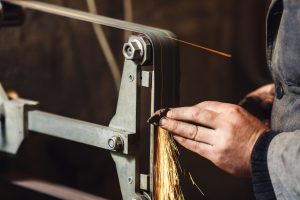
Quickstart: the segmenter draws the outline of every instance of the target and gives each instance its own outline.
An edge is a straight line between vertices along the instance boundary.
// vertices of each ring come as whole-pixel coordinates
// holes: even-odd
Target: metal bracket
[[[1,119],[0,142],[0,149],[5,152],[15,154],[17,151],[23,140],[27,134],[27,119],[26,115],[28,110],[32,108],[38,104],[37,102],[28,100],[22,99],[9,100],[0,83],[0,113]]]
[[[145,199],[142,188],[145,194],[150,193],[149,180],[150,172],[146,175],[141,175],[139,163],[141,157],[147,158],[149,163],[150,155],[142,155],[139,151],[139,131],[141,131],[138,116],[141,96],[140,90],[142,79],[142,63],[150,62],[147,51],[151,51],[151,45],[147,38],[143,36],[132,36],[124,46],[123,52],[125,59],[116,113],[112,119],[108,127],[56,115],[36,110],[27,111],[25,107],[36,105],[37,102],[19,99],[13,100],[8,99],[2,87],[0,89],[0,102],[3,108],[2,116],[5,118],[3,124],[4,129],[2,133],[0,150],[14,154],[16,153],[24,138],[27,131],[32,131],[94,146],[112,151],[112,157],[115,162],[119,178],[123,199]],[[150,134],[143,138],[143,140],[149,141]],[[130,57],[126,57],[129,51],[135,56]],[[148,88],[148,95],[151,96],[151,88]],[[142,125],[150,127],[145,121]],[[126,46],[133,43],[137,46]],[[149,108],[147,116],[151,114]],[[140,178],[145,176],[149,179]]]
[[[149,199],[153,196],[154,174],[154,160],[156,140],[156,130],[145,121],[157,108],[174,106],[178,103],[179,69],[178,45],[169,37],[177,37],[169,31],[101,16],[38,1],[22,0],[2,0],[0,3],[5,3],[52,14],[97,24],[104,25],[141,34],[130,37],[128,42],[124,44],[123,52],[125,59],[116,113],[108,127],[68,118],[36,110],[31,110],[27,112],[26,108],[36,104],[30,101],[20,100],[9,100],[0,88],[0,111],[3,121],[0,126],[1,140],[0,150],[15,154],[25,136],[26,130],[33,131],[110,150],[116,165],[123,199],[130,200]]]
[[[111,127],[124,129],[131,132],[136,133],[136,137],[134,145],[136,149],[133,155],[126,156],[114,153],[111,154],[116,164],[123,199],[141,199],[143,196],[140,191],[140,176],[139,161],[141,156],[149,157],[149,155],[140,155],[138,142],[140,137],[138,130],[139,130],[138,119],[139,111],[138,104],[140,100],[140,95],[139,88],[141,85],[141,66],[150,60],[148,52],[152,50],[150,43],[147,38],[140,36],[130,36],[128,43],[124,43],[123,52],[125,59],[118,102],[116,114],[111,121],[109,126]],[[143,139],[149,140],[150,134],[148,137]],[[150,116],[150,109],[149,114]]]

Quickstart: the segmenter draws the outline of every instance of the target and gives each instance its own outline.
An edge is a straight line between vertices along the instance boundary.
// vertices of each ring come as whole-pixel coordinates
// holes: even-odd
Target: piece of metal
[[[147,192],[143,192],[143,194],[146,200],[151,200],[151,197]]]
[[[8,98],[0,82],[0,105],[4,103],[6,101],[8,101]]]
[[[118,135],[122,141],[123,148],[119,150],[124,154],[128,154],[130,151],[129,146],[130,140],[133,140],[134,134],[131,132],[126,131],[107,127],[78,120],[60,116],[40,111],[28,111],[28,130],[45,134],[85,144],[101,148],[110,150],[111,149],[106,141]]]
[[[55,199],[72,200],[106,200],[108,199],[104,198],[85,192],[78,189],[69,187],[65,185],[60,184],[53,182],[48,181],[29,176],[25,174],[13,172],[14,173],[5,174],[1,174],[1,181],[6,180],[4,181],[8,181],[13,185],[28,189],[35,191],[39,193],[42,193],[52,197],[55,197]]]
[[[151,88],[151,83],[152,75],[151,77],[152,72],[148,71],[142,71],[142,75],[141,75],[142,77],[141,86],[149,88],[150,86]]]
[[[125,59],[124,66],[118,100],[116,113],[110,122],[109,127],[121,129],[135,133],[137,133],[137,108],[138,84],[138,79],[129,79],[126,77],[138,77],[138,72],[139,68],[133,60],[129,60]],[[139,174],[137,159],[137,154],[128,156],[121,155],[117,153],[112,153],[112,157],[115,161],[117,170],[123,199],[131,199],[133,198],[140,199],[141,193],[140,195],[138,191],[139,181],[138,172]],[[138,145],[136,140],[132,145],[135,147]],[[129,177],[131,177],[131,181],[127,182]]]
[[[149,191],[150,176],[147,174],[140,174],[140,189],[147,191]]]
[[[9,100],[0,83],[0,121],[1,125],[0,134],[0,150],[8,153],[15,154],[23,141],[27,134],[27,116],[26,118],[27,111],[37,105],[37,102],[23,99],[19,99]]]

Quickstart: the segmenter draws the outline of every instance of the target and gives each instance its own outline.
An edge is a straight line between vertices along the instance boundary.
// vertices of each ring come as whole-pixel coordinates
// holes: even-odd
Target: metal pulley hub
[[[152,54],[152,47],[150,41],[144,36],[131,36],[128,42],[124,44],[123,49],[123,54],[126,60],[132,60],[136,63],[142,65],[149,64],[150,60],[151,62]]]

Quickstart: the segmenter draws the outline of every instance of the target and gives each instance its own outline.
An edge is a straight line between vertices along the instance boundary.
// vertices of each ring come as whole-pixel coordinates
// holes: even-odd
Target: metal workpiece
[[[14,5],[3,1],[0,1],[0,27],[11,26],[15,26],[23,24],[25,17],[25,15],[23,9],[19,6]]]
[[[133,141],[134,134],[129,132],[95,124],[78,120],[60,116],[40,111],[28,111],[28,130],[68,140],[101,148],[109,150],[112,150],[109,145],[108,141],[112,138],[119,137],[122,142],[122,148],[113,150],[117,150],[122,153],[126,154],[130,153],[129,144],[131,139]]]
[[[151,60],[152,52],[152,47],[150,42],[145,36],[139,35],[141,36],[132,36],[130,37],[128,42],[124,44],[123,49],[123,54],[125,58],[126,59],[130,60],[134,60],[136,63],[141,65],[150,64],[149,61]]]

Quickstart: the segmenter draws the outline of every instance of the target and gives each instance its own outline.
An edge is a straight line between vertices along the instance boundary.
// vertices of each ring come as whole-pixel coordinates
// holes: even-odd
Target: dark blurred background
[[[0,28],[0,80],[5,89],[17,91],[21,97],[40,101],[40,109],[46,111],[101,124],[107,125],[115,112],[117,97],[112,77],[100,47],[97,41],[91,24],[81,22],[34,11],[27,11],[24,26],[9,28]],[[181,105],[192,105],[204,100],[212,100],[237,103],[250,91],[271,81],[265,62],[265,21],[269,0],[184,0],[133,0],[133,21],[139,23],[167,29],[175,33],[182,39],[215,49],[234,54],[230,59],[187,46],[181,46],[181,68],[180,99]],[[0,169],[3,176],[17,176],[28,175],[62,184],[110,199],[121,199],[117,176],[114,165],[109,153],[95,148],[33,133],[24,143],[16,156],[1,155]],[[182,187],[187,200],[201,199],[212,200],[235,200],[239,199],[248,200],[254,199],[251,187],[251,180],[232,177],[221,171],[208,161],[180,147],[180,162],[185,171],[192,173],[195,181],[206,195],[204,196],[186,179],[182,178]],[[0,199],[54,199],[49,197],[11,185],[2,180],[0,190]],[[96,0],[99,14],[122,19],[124,14],[122,0]],[[121,51],[124,40],[123,32],[109,28],[105,29],[121,70],[123,57]],[[87,10],[86,0],[49,0],[49,2],[82,10]]]

